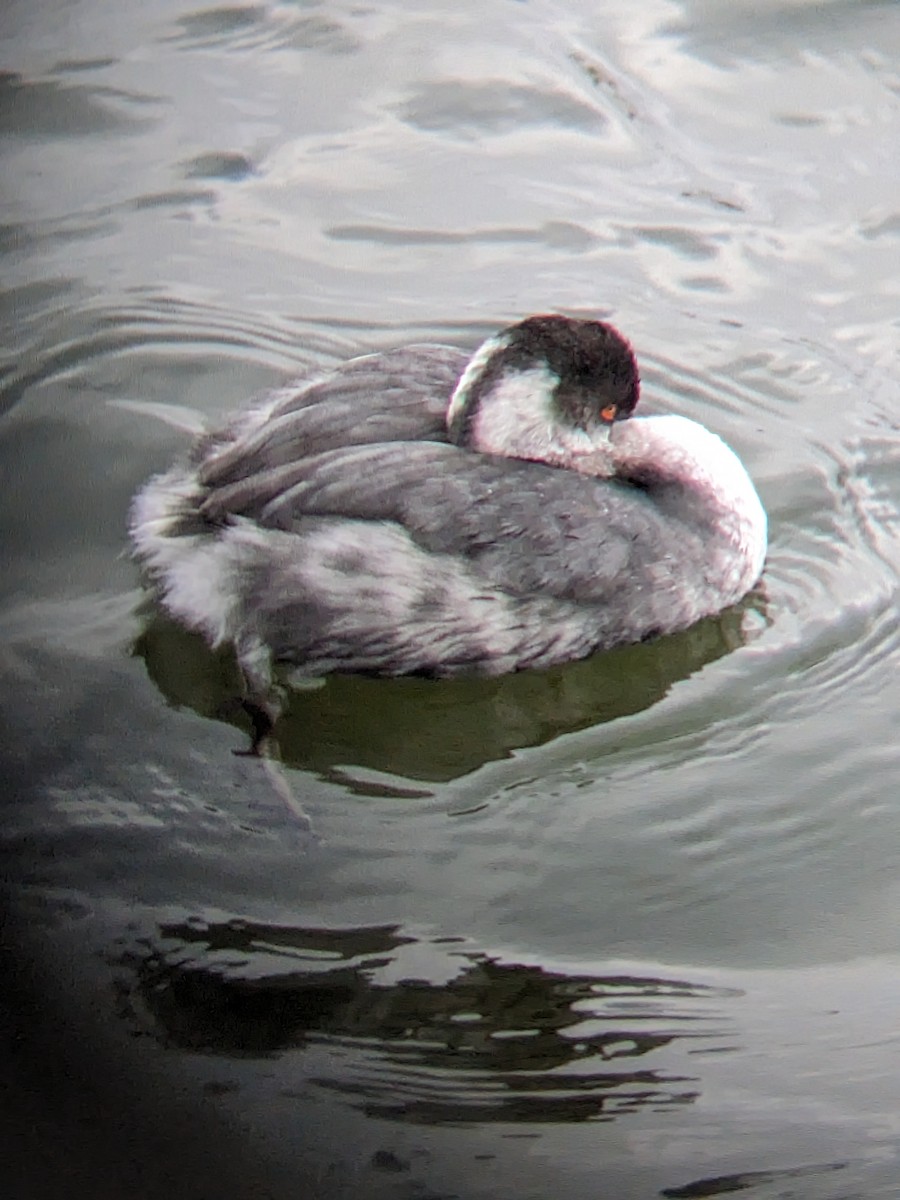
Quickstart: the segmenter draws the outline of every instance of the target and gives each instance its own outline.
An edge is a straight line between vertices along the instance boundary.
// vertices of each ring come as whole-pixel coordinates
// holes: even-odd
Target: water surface
[[[900,13],[886,3],[491,3],[463,7],[286,3],[203,7],[185,3],[20,3],[4,7],[0,99],[3,146],[0,402],[0,593],[8,1007],[13,1030],[9,1164],[17,1195],[65,1195],[75,1176],[99,1194],[428,1197],[895,1196],[898,1171],[898,714],[898,175]],[[546,308],[612,318],[638,346],[647,405],[683,412],[720,432],[748,462],[771,517],[772,546],[763,586],[741,609],[675,637],[550,671],[490,681],[339,680],[295,697],[282,730],[284,779],[230,753],[245,736],[233,709],[234,669],[145,603],[123,534],[132,492],[185,448],[188,435],[157,417],[166,404],[216,422],[258,390],[364,350],[435,338],[469,348],[505,321]]]

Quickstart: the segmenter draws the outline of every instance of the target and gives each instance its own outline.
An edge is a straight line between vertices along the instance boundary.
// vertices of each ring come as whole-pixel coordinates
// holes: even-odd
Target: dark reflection
[[[716,1197],[771,1184],[776,1185],[790,1184],[801,1178],[808,1179],[845,1169],[848,1164],[843,1162],[835,1162],[818,1165],[767,1171],[752,1171],[697,1180],[680,1187],[664,1189],[660,1194],[670,1200],[696,1200],[707,1197]],[[778,1194],[785,1197],[798,1195],[792,1189]]]
[[[138,115],[134,110],[151,102],[149,97],[101,86],[91,87],[81,84],[62,85],[54,81],[31,81],[14,72],[0,72],[0,134],[26,139],[82,137],[140,129],[150,118],[145,114]]]
[[[583,254],[599,240],[584,227],[568,221],[547,221],[537,226],[509,227],[499,226],[460,230],[399,227],[383,224],[349,224],[332,226],[326,231],[328,236],[338,241],[353,241],[410,246],[422,245],[489,244],[536,244]]]
[[[174,32],[165,39],[189,49],[223,47],[261,50],[281,48],[302,51],[314,49],[324,53],[343,54],[359,49],[361,44],[351,29],[329,15],[310,12],[296,12],[269,5],[246,4],[202,9],[179,18]]]
[[[182,17],[178,22],[183,39],[205,41],[216,39],[223,39],[259,24],[265,20],[265,7],[260,5],[251,5],[239,6],[235,5],[200,10]]]
[[[400,118],[415,128],[430,133],[441,133],[466,137],[479,137],[497,135],[531,126],[576,129],[596,134],[605,128],[606,120],[594,105],[585,103],[556,88],[542,88],[533,84],[512,84],[507,79],[487,79],[482,81],[434,80],[421,85],[409,98],[397,107]]]
[[[252,175],[255,169],[252,160],[243,154],[232,152],[216,152],[211,151],[196,156],[183,165],[186,178],[213,179],[228,182],[240,181]]]
[[[832,0],[827,4],[777,3],[765,6],[723,6],[716,0],[690,0],[679,8],[678,16],[663,31],[677,38],[682,51],[726,69],[742,62],[786,63],[794,58],[797,46],[803,45],[805,52],[826,56],[833,55],[835,44],[845,44],[850,31],[864,29],[866,21],[879,22],[878,28],[883,28],[883,15],[878,11],[893,6],[893,0]]]
[[[508,757],[512,751],[543,744],[558,736],[644,710],[664,697],[672,686],[745,642],[745,604],[678,634],[543,671],[532,670],[491,679],[469,678],[435,681],[416,678],[385,679],[332,675],[322,687],[294,692],[276,731],[282,758],[289,765],[329,773],[337,766],[354,765],[436,783],[455,779],[491,761]],[[135,653],[145,661],[149,675],[170,702],[248,730],[245,716],[237,700],[241,693],[239,675],[231,652],[212,653],[202,640],[154,611],[135,645]]]
[[[736,994],[678,979],[572,974],[498,960],[450,938],[423,942],[395,926],[332,930],[269,926],[241,920],[214,923],[192,920],[162,926],[159,938],[124,947],[118,961],[125,969],[119,992],[121,1016],[170,1046],[227,1056],[271,1056],[313,1043],[338,1050],[334,1077],[316,1077],[315,1085],[342,1094],[364,1112],[419,1123],[502,1121],[565,1122],[612,1119],[645,1108],[657,1111],[692,1103],[700,1093],[696,1078],[668,1071],[653,1055],[686,1040],[721,1039],[727,1032],[720,1011],[711,1005]],[[436,983],[419,977],[425,963]]]

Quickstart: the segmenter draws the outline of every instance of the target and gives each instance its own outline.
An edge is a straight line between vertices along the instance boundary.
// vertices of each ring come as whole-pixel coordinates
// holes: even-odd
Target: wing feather
[[[349,520],[389,522],[402,527],[421,550],[462,559],[490,585],[516,597],[542,594],[581,603],[607,603],[627,579],[631,588],[656,582],[671,532],[643,491],[619,482],[593,479],[543,464],[481,455],[447,444],[424,442],[351,446],[308,457],[211,491],[202,507],[205,518],[220,522],[232,514],[249,517],[265,528],[301,532],[309,518],[342,517]]]
[[[281,390],[274,405],[262,406],[265,420],[238,421],[221,437],[208,444],[196,464],[200,481],[210,488],[222,487],[264,472],[292,464],[297,458],[347,446],[396,441],[446,440],[445,414],[456,382],[468,359],[464,353],[451,347],[422,345],[354,359],[324,377]]]

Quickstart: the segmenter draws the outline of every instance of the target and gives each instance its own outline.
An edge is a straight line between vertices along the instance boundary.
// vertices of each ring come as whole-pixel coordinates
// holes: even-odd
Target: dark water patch
[[[722,276],[702,275],[686,276],[681,278],[680,285],[684,288],[694,291],[709,292],[713,293],[726,294],[731,291],[731,285]]]
[[[99,57],[95,58],[75,59],[63,59],[56,62],[52,68],[52,74],[74,74],[85,73],[102,70],[116,65],[117,59],[110,57]]]
[[[379,1150],[372,1155],[371,1164],[374,1169],[387,1172],[394,1173],[404,1172],[410,1170],[411,1162],[402,1160],[396,1155],[389,1151]]]
[[[753,1189],[754,1193],[761,1194],[758,1189],[771,1185],[777,1189],[777,1195],[782,1197],[797,1196],[793,1186],[796,1180],[822,1181],[823,1177],[835,1172],[845,1170],[849,1164],[845,1162],[833,1162],[822,1164],[765,1171],[751,1171],[696,1180],[688,1184],[662,1190],[660,1195],[670,1200],[699,1200],[706,1197],[716,1197]],[[841,1196],[846,1200],[854,1195],[841,1189]]]
[[[327,54],[342,55],[361,49],[363,43],[346,23],[321,13],[292,11],[287,5],[245,5],[198,10],[179,19],[176,32],[167,38],[185,49],[224,49],[263,52],[269,50],[314,51]]]
[[[836,47],[843,47],[850,35],[865,39],[867,34],[875,45],[881,44],[885,31],[885,10],[893,9],[893,0],[833,0],[826,4],[804,4],[783,0],[760,7],[721,7],[716,0],[688,0],[678,18],[663,31],[677,38],[692,54],[719,66],[730,67],[743,61],[779,64],[811,54],[832,55]]]
[[[772,120],[783,125],[794,128],[811,128],[828,124],[827,119],[819,114],[796,113],[784,113],[773,114]]]
[[[360,241],[386,245],[414,246],[420,245],[491,244],[536,244],[577,253],[585,252],[598,243],[599,239],[586,228],[571,222],[549,221],[536,228],[506,228],[458,230],[433,230],[417,228],[399,228],[382,225],[348,225],[332,227],[325,231],[329,237],[341,241]]]
[[[892,213],[890,215],[865,222],[861,228],[862,236],[868,239],[876,239],[882,237],[900,237],[900,213]]]
[[[181,18],[179,22],[179,37],[185,40],[205,42],[226,41],[235,35],[257,26],[264,22],[267,9],[264,5],[254,6],[243,6],[219,7],[196,11]]]
[[[7,254],[18,250],[28,235],[28,226],[24,223],[5,223],[0,226],[0,252]]]
[[[85,85],[63,85],[53,81],[31,81],[16,73],[0,73],[0,134],[23,139],[61,139],[141,132],[158,118],[138,111],[156,103],[155,98],[108,87],[89,87]]]
[[[91,213],[83,213],[75,217],[66,217],[34,223],[21,222],[0,228],[0,240],[3,244],[0,253],[7,255],[12,262],[37,254],[51,253],[55,248],[78,244],[113,233],[116,227],[111,208],[103,207]]]
[[[36,325],[45,323],[49,313],[57,311],[66,304],[79,285],[76,279],[58,276],[52,279],[36,280],[0,290],[0,322],[6,330],[16,329],[18,339],[24,333],[30,333]]]
[[[709,240],[684,228],[672,227],[645,227],[636,231],[639,237],[650,243],[664,246],[690,260],[707,260],[717,256],[718,250]]]
[[[355,767],[348,771],[334,767],[322,773],[322,778],[344,789],[350,795],[373,798],[389,798],[407,801],[431,799],[436,794],[432,791],[411,786],[402,777],[390,777],[383,773],[376,776],[376,772],[364,772]]]
[[[310,14],[294,17],[279,35],[277,43],[287,48],[301,51],[312,50],[337,55],[347,54],[364,48],[365,43],[343,23],[320,14]]]
[[[558,89],[511,83],[505,79],[470,81],[444,80],[424,85],[395,109],[399,116],[410,125],[425,132],[450,134],[467,138],[507,134],[521,130],[544,127],[600,134],[607,124],[603,114],[585,102]]]
[[[254,164],[246,155],[235,152],[208,152],[197,156],[186,162],[183,169],[187,178],[216,179],[231,182],[239,181],[255,174]]]
[[[107,989],[93,980],[85,985],[91,956],[66,955],[66,963],[31,954],[35,932],[4,911],[4,935],[0,949],[3,1024],[14,1036],[4,1037],[4,1186],[8,1195],[25,1198],[70,1196],[75,1179],[96,1200],[118,1200],[127,1195],[149,1200],[183,1200],[204,1196],[286,1197],[318,1194],[313,1174],[297,1161],[279,1182],[261,1153],[250,1151],[243,1142],[246,1131],[240,1124],[221,1121],[211,1104],[196,1105],[194,1084],[172,1077],[160,1086],[159,1063],[149,1061],[138,1039],[119,1040],[100,999]]]
[[[131,206],[136,211],[171,208],[176,209],[189,209],[195,206],[211,206],[217,201],[217,193],[211,189],[173,189],[152,194],[143,195],[131,202]]]

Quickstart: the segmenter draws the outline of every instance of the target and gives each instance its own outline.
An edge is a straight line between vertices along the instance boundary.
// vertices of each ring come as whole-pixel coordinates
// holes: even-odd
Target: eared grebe
[[[766,514],[738,456],[705,427],[677,415],[631,417],[640,390],[631,346],[609,324],[550,315],[530,317],[489,339],[470,358],[456,348],[423,344],[355,358],[325,375],[267,394],[220,430],[198,438],[185,463],[151,480],[134,499],[130,529],[136,552],[169,613],[216,645],[232,642],[244,675],[257,746],[279,710],[274,664],[289,664],[297,677],[316,677],[332,672],[450,675],[466,672],[496,674],[575,659],[595,651],[681,629],[738,601],[760,577],[766,552]]]

